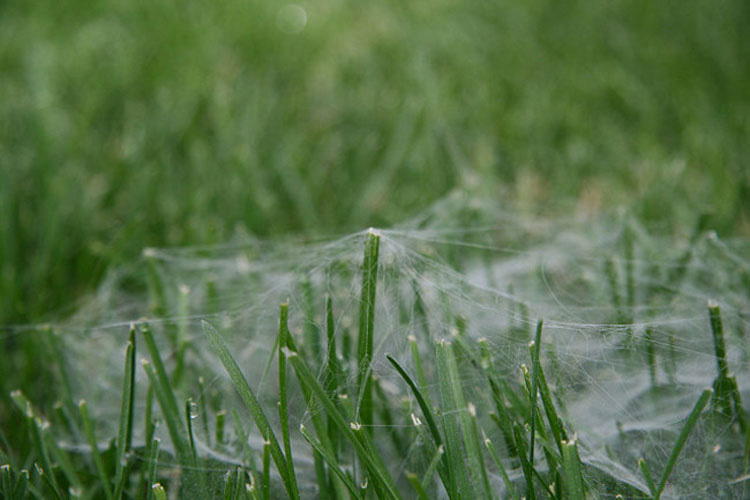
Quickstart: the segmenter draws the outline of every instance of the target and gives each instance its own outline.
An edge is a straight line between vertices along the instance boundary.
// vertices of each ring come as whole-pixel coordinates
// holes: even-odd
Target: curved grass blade
[[[311,372],[304,361],[298,356],[296,351],[290,350],[286,357],[292,365],[301,383],[309,389],[325,408],[328,414],[340,431],[352,445],[375,483],[375,487],[380,489],[389,498],[401,499],[394,483],[380,457],[375,451],[369,438],[369,433],[363,432],[361,423],[347,421]]]
[[[703,410],[711,397],[713,389],[706,389],[702,393],[691,412],[676,442],[670,455],[653,499],[658,500],[663,492],[667,481],[688,438],[696,424]]]
[[[346,487],[354,498],[360,498],[359,490],[357,487],[351,480],[340,468],[334,456],[327,450],[326,450],[318,440],[308,432],[304,425],[300,425],[300,431],[305,439],[311,446],[323,459],[328,465],[330,470],[336,474]]]
[[[299,495],[296,485],[289,470],[293,465],[287,461],[280,447],[277,439],[255,395],[223,340],[216,329],[204,320],[202,324],[203,330],[211,346],[212,350],[216,353],[230,377],[235,388],[248,409],[253,419],[265,440],[270,443],[270,452],[283,481],[286,490],[291,498],[298,499]]]

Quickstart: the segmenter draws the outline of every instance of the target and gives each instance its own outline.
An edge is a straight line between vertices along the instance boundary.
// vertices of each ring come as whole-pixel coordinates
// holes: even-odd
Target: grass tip
[[[409,334],[407,338],[409,342],[416,343],[417,341],[416,337],[412,334]]]
[[[145,258],[152,258],[156,257],[157,253],[156,249],[152,247],[147,247],[142,250],[142,256]]]
[[[476,408],[474,404],[470,402],[468,402],[467,407],[467,409],[469,413],[472,417],[476,417]]]

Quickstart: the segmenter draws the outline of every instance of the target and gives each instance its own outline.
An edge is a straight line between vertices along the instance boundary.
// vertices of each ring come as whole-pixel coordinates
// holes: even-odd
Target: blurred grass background
[[[669,230],[710,211],[714,227],[727,234],[750,234],[750,3],[743,1],[465,1],[355,2],[343,0],[297,1],[307,17],[305,25],[285,3],[229,0],[215,2],[159,0],[0,1],[0,325],[55,318],[95,285],[108,267],[136,259],[144,246],[202,244],[226,241],[238,230],[262,235],[331,233],[396,222],[458,187],[505,198],[511,206],[568,206],[572,210],[594,211],[623,206]]]

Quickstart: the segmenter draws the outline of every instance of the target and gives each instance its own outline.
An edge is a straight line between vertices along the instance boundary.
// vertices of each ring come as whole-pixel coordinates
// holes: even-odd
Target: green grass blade
[[[125,478],[124,470],[127,463],[127,453],[131,446],[132,440],[134,394],[135,388],[135,327],[131,324],[128,345],[126,350],[122,394],[121,398],[122,402],[121,406],[118,437],[117,442],[115,482],[116,487],[114,497],[119,500],[122,495],[125,484],[124,478]]]
[[[158,467],[158,463],[160,448],[160,442],[159,438],[153,438],[150,445],[150,449],[148,451],[148,461],[147,474],[148,476],[147,483],[149,494],[149,499],[154,497],[152,486],[156,484],[156,480]]]
[[[519,496],[508,474],[506,469],[503,465],[501,460],[491,440],[484,434],[484,442],[501,475],[509,495],[514,500],[519,500]]]
[[[373,453],[374,448],[371,443],[367,432],[363,432],[361,424],[357,422],[347,422],[337,406],[333,402],[324,389],[310,371],[306,364],[295,351],[290,350],[286,357],[292,365],[298,378],[322,404],[343,436],[351,443],[360,459],[367,469],[377,488],[381,488],[389,498],[401,498],[395,485],[378,453]]]
[[[360,298],[358,350],[357,362],[358,366],[358,381],[359,421],[364,425],[368,432],[372,432],[373,416],[373,407],[372,384],[370,369],[373,354],[374,338],[374,321],[380,235],[371,229],[367,234],[363,264],[361,297]]]
[[[641,472],[643,476],[647,486],[650,494],[653,498],[656,494],[656,486],[654,482],[651,474],[647,464],[643,458],[638,460],[638,465]]]
[[[220,446],[224,444],[224,440],[225,422],[227,413],[226,410],[220,410],[215,413],[215,423],[214,436],[216,444]]]
[[[79,408],[85,432],[90,445],[93,459],[100,481],[100,485],[103,490],[105,495],[108,500],[112,500],[114,497],[111,487],[111,482],[109,478],[100,453],[96,439],[93,424],[88,413],[88,409],[86,401],[82,400],[79,403]]]
[[[37,473],[52,494],[55,499],[62,500],[62,495],[59,490],[53,479],[42,467],[35,463],[34,465]],[[46,498],[45,496],[41,498]]]
[[[169,400],[169,394],[171,390],[162,386],[157,373],[152,364],[147,360],[143,359],[142,364],[161,408],[167,428],[179,459],[185,465],[190,464],[192,460],[192,454],[188,443],[186,439],[186,430],[182,419],[176,409],[173,410],[172,406]]]
[[[168,376],[159,351],[150,328],[146,323],[141,326],[141,331],[151,358],[152,367],[145,369],[150,380],[165,417],[173,443],[183,460],[190,456],[188,443],[185,438],[186,430],[182,421],[174,393],[172,389],[172,384]]]
[[[154,497],[155,500],[167,500],[168,498],[166,492],[164,488],[160,483],[157,483],[152,486],[152,490]]]
[[[288,303],[283,303],[280,307],[278,342],[278,365],[279,387],[279,413],[284,450],[284,454],[287,465],[288,478],[294,491],[298,491],[297,481],[294,469],[290,435],[288,421],[288,412],[286,370],[286,358],[283,347],[287,345],[287,337],[289,336],[288,325]]]
[[[565,480],[565,488],[567,492],[568,498],[575,500],[585,500],[585,494],[582,474],[581,461],[577,449],[577,442],[573,440],[563,442],[562,453],[562,464]]]
[[[55,456],[72,485],[76,486],[80,484],[66,455],[56,445],[54,439],[47,439],[46,429],[49,425],[37,415],[31,403],[19,389],[10,393],[11,399],[23,415],[29,427],[31,441],[42,466],[35,464],[36,470],[44,472],[43,480],[55,495],[60,495],[59,487],[53,471],[50,453]]]
[[[463,413],[466,409],[457,405],[454,396],[451,380],[448,356],[450,344],[446,341],[441,340],[436,343],[437,368],[442,416],[442,425],[445,436],[445,446],[449,472],[451,480],[451,488],[448,494],[456,498],[470,498],[476,495],[463,457],[462,440],[456,413]]]
[[[270,500],[270,452],[269,454],[270,446],[270,442],[266,441],[263,446],[262,463],[262,488],[261,495],[264,500]]]
[[[450,496],[455,497],[457,493],[454,488],[449,470],[448,458],[445,453],[445,449],[441,435],[432,409],[425,396],[413,380],[400,365],[396,360],[389,355],[386,355],[387,360],[391,363],[410,388],[415,397],[425,419],[436,448],[438,451],[435,457],[437,469],[443,483]]]
[[[437,448],[443,443],[439,430],[431,408],[428,404],[424,396],[413,380],[393,357],[386,355],[386,359],[391,363],[399,374],[411,389],[426,421],[431,434]]]
[[[664,470],[660,481],[654,496],[655,500],[659,499],[666,485],[666,483],[688,438],[696,424],[702,412],[709,400],[713,392],[712,389],[706,389],[702,393],[688,417],[686,422],[681,431],[671,453]]]
[[[485,498],[492,498],[492,493],[487,475],[483,457],[481,450],[476,423],[476,409],[474,405],[466,402],[462,387],[455,356],[453,350],[453,344],[445,342],[444,347],[446,356],[447,376],[454,407],[458,412],[464,444],[468,458],[470,468],[468,473],[475,483],[481,483]]]
[[[526,481],[527,487],[526,497],[530,500],[536,500],[536,494],[534,486],[534,481],[533,466],[527,461],[526,444],[520,426],[517,424],[513,424],[513,433],[515,441],[515,446],[518,451],[518,457],[521,463],[522,470]]]
[[[300,431],[304,438],[311,446],[323,459],[328,465],[329,469],[335,473],[349,491],[354,498],[359,498],[359,489],[341,469],[335,457],[327,450],[323,446],[316,438],[309,433],[303,425],[300,426]]]
[[[536,414],[536,410],[538,397],[539,387],[540,355],[541,347],[541,337],[543,326],[543,320],[538,320],[532,354],[533,354],[532,361],[532,386],[531,390],[530,427],[529,454],[529,462],[533,467],[534,461]]]
[[[295,483],[291,478],[289,468],[292,464],[288,464],[280,447],[272,428],[255,395],[223,340],[215,328],[203,320],[202,324],[204,333],[208,339],[212,349],[216,353],[230,377],[234,386],[244,403],[265,440],[270,443],[270,451],[288,494],[293,499],[300,498]]]
[[[426,490],[420,482],[416,474],[410,471],[405,471],[405,476],[412,486],[417,494],[418,500],[429,500]]]
[[[443,461],[443,457],[445,453],[445,449],[443,445],[436,448],[435,453],[433,457],[423,475],[421,482],[423,489],[427,489],[432,481],[432,477],[436,469],[439,469],[438,466]]]

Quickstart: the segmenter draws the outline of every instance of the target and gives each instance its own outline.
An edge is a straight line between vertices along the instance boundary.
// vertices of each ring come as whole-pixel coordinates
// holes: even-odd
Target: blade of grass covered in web
[[[654,496],[654,500],[658,500],[666,486],[667,481],[688,438],[699,419],[702,412],[711,397],[713,389],[706,389],[702,393],[688,417],[684,426],[680,433],[667,462]]]
[[[336,474],[346,487],[354,498],[359,498],[360,494],[359,489],[341,469],[335,457],[313,436],[308,432],[304,425],[300,425],[300,431],[304,438],[311,446],[324,460],[328,464],[329,470],[333,471]]]
[[[203,320],[202,325],[204,333],[207,338],[212,349],[220,359],[232,382],[260,431],[265,441],[269,443],[271,455],[284,484],[285,489],[291,498],[298,499],[299,495],[296,484],[289,470],[294,465],[287,461],[269,422],[260,404],[226,345],[216,329],[207,322]]]
[[[529,453],[529,462],[533,467],[534,461],[534,448],[535,436],[536,410],[539,388],[540,355],[541,347],[541,337],[543,326],[543,320],[538,320],[532,354],[532,368],[533,372],[532,377],[531,403],[530,414],[530,430]]]
[[[710,324],[714,342],[715,356],[719,373],[713,384],[714,392],[712,406],[719,407],[728,415],[733,415],[737,420],[743,433],[747,431],[747,421],[736,377],[730,374],[726,354],[723,324],[719,305],[710,300],[708,304]]]
[[[294,490],[298,490],[297,481],[293,465],[293,460],[288,421],[286,366],[286,357],[284,350],[289,335],[288,324],[288,303],[282,303],[280,307],[278,342],[278,366],[279,388],[279,414],[285,458],[287,465],[288,479],[293,486]]]
[[[642,457],[638,461],[638,465],[641,472],[644,478],[650,494],[653,499],[656,493],[656,486],[654,482],[649,468],[646,462]]]
[[[158,346],[157,346],[149,325],[141,324],[141,332],[151,358],[151,362],[144,360],[143,364],[161,407],[174,444],[182,458],[190,457],[189,447],[185,439],[186,433],[170,380],[165,369]]]
[[[130,328],[128,345],[126,349],[124,374],[123,375],[123,384],[121,400],[121,406],[115,465],[116,469],[115,474],[115,492],[114,497],[117,499],[121,498],[125,484],[125,478],[127,474],[124,474],[125,465],[128,461],[126,455],[131,446],[133,421],[133,408],[135,385],[135,326],[131,324]]]
[[[374,341],[374,321],[380,236],[371,228],[367,233],[362,271],[362,287],[360,300],[358,350],[357,349],[358,377],[357,383],[359,390],[358,398],[359,420],[368,432],[372,432],[373,416],[373,402],[371,373],[369,368],[372,360]]]
[[[508,474],[506,469],[503,465],[499,456],[491,440],[490,440],[482,430],[484,438],[484,442],[489,452],[499,471],[508,491],[508,493],[513,500],[518,500],[519,498],[518,494]]]
[[[477,482],[481,482],[485,498],[492,498],[492,493],[487,475],[483,457],[479,443],[478,435],[475,418],[476,414],[476,409],[474,405],[466,402],[461,383],[452,343],[444,342],[441,348],[445,350],[445,358],[447,370],[447,381],[450,386],[454,407],[458,412],[463,440],[470,466],[470,476]]]
[[[527,484],[527,499],[532,500],[537,499],[537,493],[534,484],[534,477],[538,482],[550,498],[558,498],[551,489],[547,482],[533,465],[528,462],[527,451],[527,444],[524,437],[524,432],[521,426],[518,422],[513,422],[513,434],[518,452],[518,456]]]
[[[153,389],[160,406],[172,440],[179,458],[187,464],[191,462],[192,455],[186,437],[186,429],[177,405],[171,382],[168,376],[162,360],[161,355],[150,328],[147,324],[143,324],[140,329],[150,355],[151,361],[143,359],[142,364]]]
[[[447,469],[450,474],[453,491],[457,494],[457,498],[469,498],[476,495],[470,476],[463,458],[461,434],[456,414],[466,410],[463,408],[459,408],[455,402],[449,373],[448,360],[448,341],[440,340],[435,343],[440,397],[442,426],[445,434],[445,444],[448,463]]]
[[[443,440],[440,434],[433,411],[422,393],[413,380],[393,357],[386,355],[386,359],[391,363],[410,388],[415,397],[424,417],[435,444],[436,449],[440,450],[443,446]],[[453,487],[448,473],[449,465],[445,453],[440,452],[440,464],[438,467],[438,471],[449,494],[456,493]]]
[[[321,412],[312,411],[310,415],[315,431],[318,436],[322,446],[329,450],[336,456],[338,438],[334,427],[324,419]],[[344,486],[332,476],[328,479],[323,458],[313,447],[313,460],[321,498],[326,499],[332,494],[328,491],[332,487],[342,494]],[[279,356],[286,356],[283,350],[287,345],[291,346],[292,350],[297,351],[297,347],[287,326],[282,343],[281,335],[277,336],[276,343],[279,350]],[[327,333],[330,340],[333,336],[332,305],[329,300],[326,305],[327,309]],[[330,372],[326,372],[326,389],[331,395],[337,388],[337,381],[330,377]],[[308,408],[312,408],[314,404],[314,399],[306,386],[301,386],[304,399]],[[328,348],[332,350],[335,358],[335,344],[328,342]],[[326,364],[326,370],[328,370],[330,359]]]
[[[567,434],[554,404],[541,362],[540,357],[541,353],[537,351],[536,346],[541,346],[541,320],[537,328],[537,339],[529,345],[533,363],[534,376],[533,376],[537,383],[538,393],[541,399],[551,430],[559,451],[562,455],[562,445],[563,441],[567,440]],[[532,384],[532,393],[533,391],[533,382]],[[535,418],[532,422],[536,422]]]
[[[325,301],[325,308],[327,344],[327,359],[325,365],[325,388],[330,397],[334,398],[336,392],[345,386],[345,377],[338,358],[337,353],[335,337],[335,328],[332,299],[330,295],[327,295]],[[338,434],[334,424],[330,417],[328,417],[326,426],[332,454],[336,459],[338,454]]]
[[[581,462],[577,447],[577,443],[575,439],[562,443],[562,466],[564,473],[565,481],[564,485],[570,499],[577,500],[585,500],[585,493],[581,466]]]
[[[301,384],[309,389],[326,410],[341,434],[351,443],[361,461],[367,469],[376,489],[380,490],[390,498],[401,499],[400,495],[380,456],[376,451],[367,432],[363,432],[361,422],[347,422],[339,409],[314,376],[304,361],[289,344],[288,348],[287,359],[294,369]]]
[[[159,402],[165,422],[179,460],[186,465],[192,462],[192,454],[188,443],[186,439],[186,432],[183,421],[180,415],[177,411],[172,412],[168,401],[168,397],[165,393],[165,389],[160,384],[157,373],[152,364],[149,360],[142,359],[141,362],[156,396],[157,401]]]

